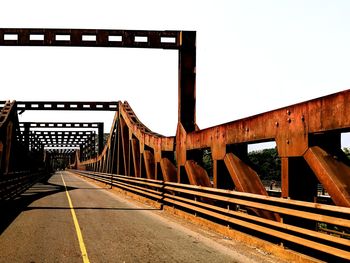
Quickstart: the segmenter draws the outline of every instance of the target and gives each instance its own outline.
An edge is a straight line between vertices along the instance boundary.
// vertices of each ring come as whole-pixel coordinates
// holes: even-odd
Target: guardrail
[[[0,176],[0,201],[5,201],[14,198],[22,193],[26,190],[36,182],[48,174],[45,172],[40,172],[32,173],[28,171],[24,172],[22,172],[5,174]]]
[[[324,259],[329,257],[331,261],[335,259],[350,259],[350,208],[287,199],[219,189],[182,184],[110,174],[75,170],[71,171],[104,183],[126,190],[160,202],[165,206],[169,206],[192,213],[218,223],[229,224],[231,228],[239,230],[269,241],[297,251]],[[263,211],[275,215],[275,220],[257,216],[256,211]]]
[[[131,177],[119,175],[104,173],[94,173],[85,171],[73,170],[69,170],[95,180],[101,182],[129,191],[142,195],[157,201],[162,201],[164,192],[162,189],[164,188],[164,183],[163,181],[141,178]]]
[[[329,195],[323,195],[323,192],[319,191],[318,190],[318,195],[315,197],[314,198],[315,202],[318,203],[326,204],[330,205],[334,205],[334,203]],[[272,197],[280,197],[282,196],[282,192],[280,191],[272,190],[268,190],[267,188],[267,194]]]

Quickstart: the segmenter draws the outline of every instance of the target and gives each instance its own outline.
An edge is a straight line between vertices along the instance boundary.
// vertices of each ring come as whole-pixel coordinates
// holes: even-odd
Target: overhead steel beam
[[[62,136],[67,135],[74,136],[91,135],[96,133],[93,131],[32,131],[32,133],[37,135],[38,136],[42,135],[49,136]]]
[[[65,136],[58,136],[42,135],[44,136],[36,137],[38,141],[39,141],[42,143],[50,141],[62,141],[73,142],[77,142],[84,143],[89,139],[90,139],[90,141],[92,136],[82,136],[78,137],[70,136],[63,137]]]
[[[33,110],[51,110],[59,111],[63,110],[74,111],[118,111],[118,101],[110,102],[85,102],[69,101],[71,102],[65,101],[16,101],[18,111]],[[0,107],[6,103],[6,101],[0,101]]]
[[[87,141],[84,139],[76,139],[72,140],[56,139],[52,139],[43,138],[39,139],[39,141],[44,147],[48,145],[49,144],[57,143],[60,144],[70,144],[72,143],[81,145],[85,143]]]
[[[87,128],[98,129],[98,145],[99,153],[101,153],[103,148],[103,143],[104,123],[102,122],[21,122],[23,123],[19,123],[20,127],[20,128],[24,128],[24,138],[28,138],[29,136],[29,130],[32,128],[36,129],[39,128],[74,128]],[[70,134],[68,133],[72,131],[48,131],[47,132],[35,130],[35,134],[39,135],[40,134],[54,134],[53,132],[56,134],[62,133],[63,134]],[[72,132],[78,133],[83,131],[74,131]],[[29,143],[25,144],[29,146]]]
[[[24,127],[28,126],[30,128],[93,128],[98,129],[99,125],[103,124],[103,122],[21,122],[19,123],[20,127]]]
[[[89,138],[76,138],[72,137],[68,138],[48,137],[40,137],[42,138],[37,138],[38,141],[45,145],[48,142],[52,142],[56,141],[64,143],[65,142],[83,143],[85,143],[85,141]]]
[[[47,147],[48,145],[55,144],[69,145],[72,144],[78,144],[81,146],[85,145],[90,146],[94,149],[95,143],[95,132],[91,131],[31,131],[30,134],[30,139],[35,139],[38,143],[44,147]]]
[[[226,150],[225,145],[245,143],[253,143],[276,140],[278,150],[281,157],[291,157],[302,156],[307,151],[309,134],[314,134],[328,132],[350,132],[350,90],[346,90],[341,92],[315,99],[257,115],[212,127],[186,135],[186,150],[198,149],[208,147],[212,147],[216,155],[224,155]]]
[[[196,128],[196,93],[195,89],[196,83],[196,31],[156,31],[134,30],[84,29],[48,29],[0,28],[0,46],[68,46],[91,47],[116,47],[139,48],[174,49],[179,51],[178,62],[179,62],[178,75],[178,120],[187,132],[193,132]]]
[[[69,143],[65,144],[61,143],[49,143],[51,144],[46,144],[45,147],[68,147],[66,148],[73,147],[77,147],[77,148],[81,146],[80,144],[76,143]]]
[[[113,47],[142,48],[169,49],[179,49],[181,46],[180,31],[154,31],[132,30],[119,30],[97,29],[30,29],[8,28],[0,28],[0,46],[60,46]]]
[[[69,149],[68,151],[63,151],[47,150],[45,149],[46,152],[54,154],[63,154],[61,155],[71,154],[75,152],[77,150],[73,149]],[[61,150],[66,150],[64,149],[63,149]]]

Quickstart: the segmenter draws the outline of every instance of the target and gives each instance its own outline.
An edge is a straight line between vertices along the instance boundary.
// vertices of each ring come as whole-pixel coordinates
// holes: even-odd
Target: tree
[[[346,156],[350,159],[350,149],[346,147],[344,147],[343,150]]]
[[[249,152],[248,156],[250,160],[253,164],[254,168],[259,175],[261,180],[271,180],[280,181],[281,179],[281,162],[277,152],[277,151],[276,147],[271,149],[265,149],[257,151]]]

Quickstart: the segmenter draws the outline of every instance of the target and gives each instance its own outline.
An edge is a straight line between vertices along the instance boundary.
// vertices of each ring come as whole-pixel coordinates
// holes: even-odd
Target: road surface
[[[141,205],[126,199],[107,188],[88,182],[80,177],[71,173],[62,171],[56,173],[50,178],[34,185],[18,199],[5,206],[1,206],[0,233],[0,262],[21,262],[25,263],[58,262],[126,262],[264,262],[275,262],[275,259],[249,247],[242,249],[242,245],[235,244],[227,240],[228,246],[216,241],[224,238],[212,233],[212,238],[181,225],[181,221],[172,220],[170,216],[164,217],[164,211]]]

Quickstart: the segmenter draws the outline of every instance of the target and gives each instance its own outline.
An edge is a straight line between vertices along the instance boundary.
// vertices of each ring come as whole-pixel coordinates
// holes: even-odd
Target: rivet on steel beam
[[[276,120],[275,125],[277,128],[279,125],[279,124]]]
[[[301,119],[304,123],[305,119],[304,114],[303,116],[302,114]]]
[[[289,110],[287,110],[287,115],[290,115],[291,113],[291,111]]]
[[[287,122],[290,123],[291,123],[291,118],[287,118]]]
[[[246,128],[246,132],[249,132],[249,128]]]
[[[287,139],[286,142],[288,144],[291,142]]]

